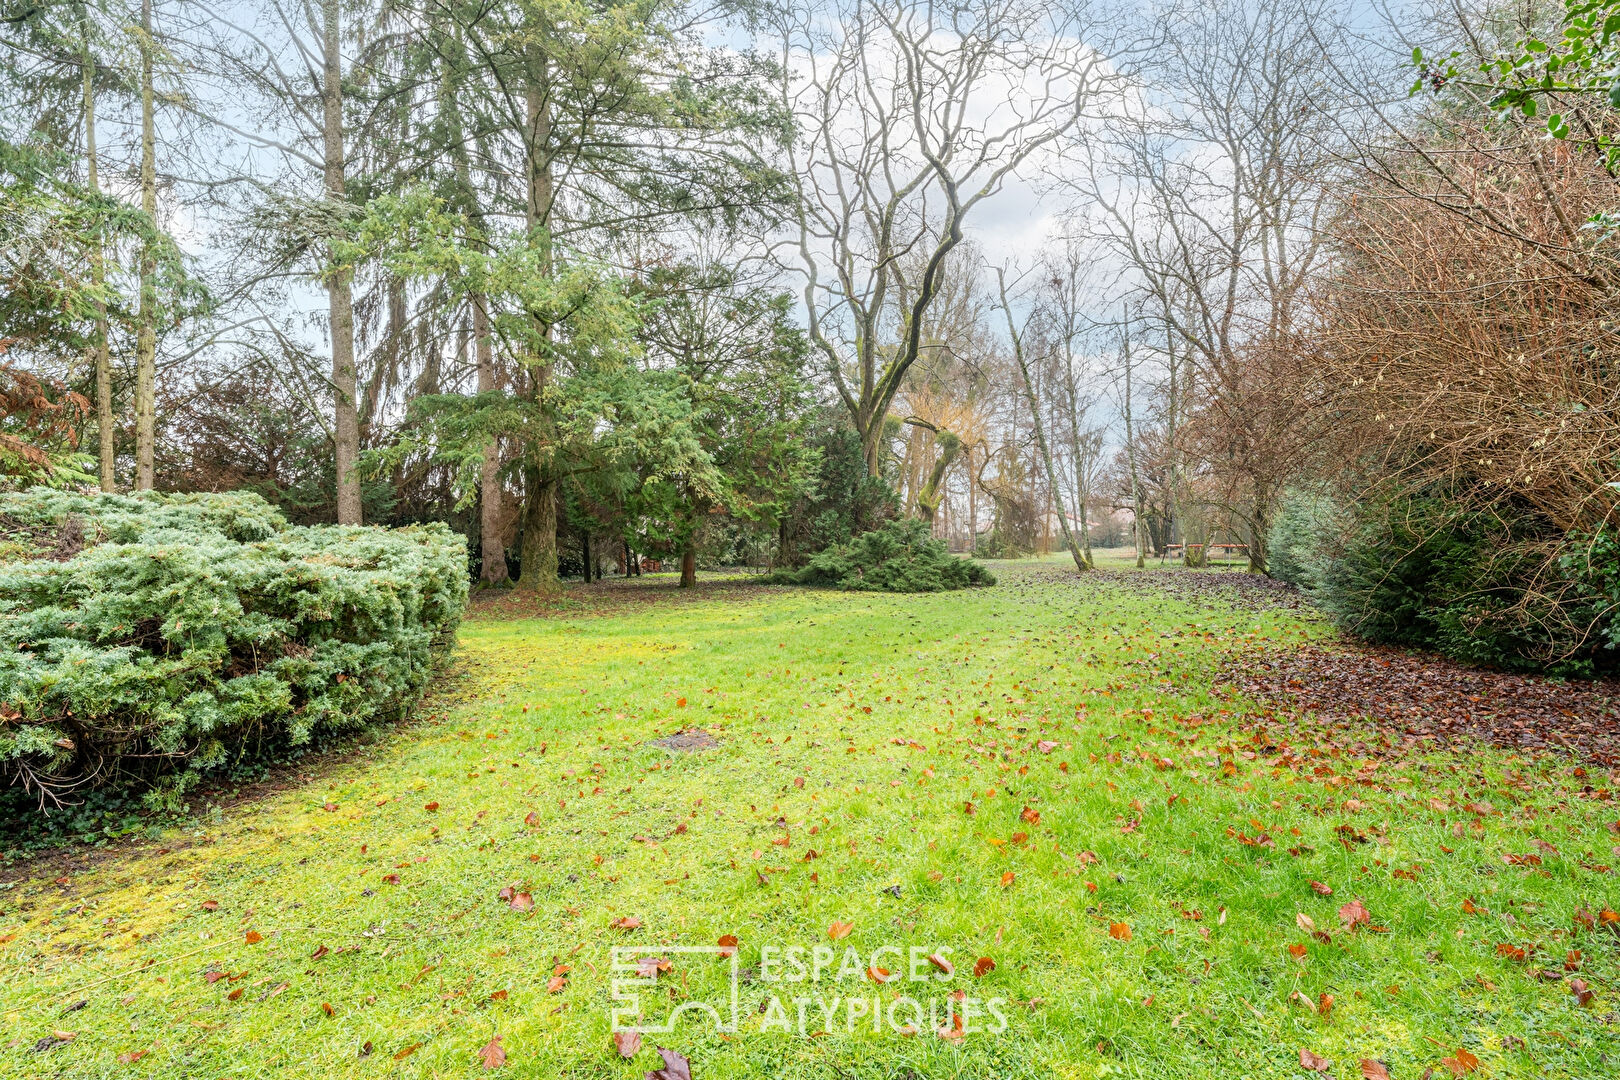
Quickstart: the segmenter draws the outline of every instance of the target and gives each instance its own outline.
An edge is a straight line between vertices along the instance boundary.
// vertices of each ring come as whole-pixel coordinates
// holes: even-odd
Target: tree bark
[[[152,490],[155,475],[155,372],[157,299],[156,292],[156,237],[150,234],[143,240],[139,264],[139,301],[137,317],[135,411],[136,441],[136,490]],[[156,230],[155,129],[154,104],[154,44],[152,36],[152,0],[141,0],[141,144],[140,177],[141,204],[149,229]]]
[[[533,592],[551,592],[558,588],[557,566],[558,562],[557,540],[556,483],[544,476],[541,469],[531,466],[525,470],[526,501],[518,583],[520,588]]]
[[[696,586],[695,549],[689,545],[681,554],[681,566],[679,588],[686,588]]]
[[[962,443],[953,433],[935,429],[937,452],[932,469],[916,496],[917,516],[933,525],[943,497],[943,485],[946,474],[962,449]]]
[[[361,486],[355,470],[359,453],[359,422],[357,406],[357,377],[354,352],[354,324],[351,273],[345,270],[330,274],[327,281],[332,358],[332,378],[334,398],[334,441],[337,521],[342,525],[362,524]],[[324,41],[323,106],[323,144],[325,195],[329,201],[342,202],[345,197],[345,158],[343,138],[340,0],[322,0]]]
[[[116,491],[115,464],[116,436],[112,394],[107,312],[105,301],[98,297],[92,344],[89,350],[94,367],[96,386],[99,480],[100,490],[110,493]],[[88,22],[83,25],[83,93],[88,187],[93,194],[99,195],[98,160],[94,84],[95,65],[90,49]],[[92,283],[98,293],[104,283],[104,258],[101,235],[98,230],[91,262]]]
[[[501,532],[504,525],[504,495],[499,474],[501,465],[501,450],[498,441],[485,450],[480,472],[480,522],[481,582],[487,586],[498,586],[508,581],[509,574]],[[473,295],[472,302],[478,392],[486,393],[497,389],[487,301],[483,295]]]

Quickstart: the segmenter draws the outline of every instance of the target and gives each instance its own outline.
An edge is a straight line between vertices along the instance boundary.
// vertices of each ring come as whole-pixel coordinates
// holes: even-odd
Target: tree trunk
[[[104,492],[116,492],[115,463],[115,419],[113,410],[107,312],[104,300],[98,298],[92,343],[89,350],[95,373],[98,441],[99,487]],[[98,162],[94,86],[95,65],[90,51],[88,25],[84,29],[83,75],[84,115],[87,168],[87,186],[93,194],[99,194]],[[91,261],[92,283],[98,294],[104,282],[104,260],[101,235],[98,229]]]
[[[543,273],[551,274],[550,241],[542,231],[548,226],[554,191],[547,149],[549,143],[551,119],[544,98],[546,59],[536,51],[531,52],[525,96],[525,220],[529,233],[529,242],[539,246]],[[558,590],[556,534],[556,479],[549,466],[530,465],[526,470],[526,505],[520,588],[531,592],[548,592]],[[551,364],[538,357],[528,379],[533,401],[540,405],[552,374]],[[549,339],[554,329],[546,323],[536,326],[542,336]],[[533,436],[542,439],[550,437],[549,432]],[[529,447],[531,455],[537,448]]]
[[[942,500],[944,480],[947,472],[956,459],[962,447],[961,441],[949,431],[935,431],[937,451],[933,467],[916,497],[917,516],[933,525]]]
[[[530,592],[555,592],[559,586],[557,574],[557,520],[555,500],[556,484],[537,467],[531,466],[525,472],[526,502],[518,589]]]
[[[1267,534],[1271,517],[1271,500],[1264,496],[1257,496],[1254,503],[1248,548],[1248,573],[1268,574],[1268,539]]]
[[[855,419],[857,431],[861,438],[862,450],[869,476],[876,477],[880,475],[878,448],[883,426],[883,415],[871,414],[863,417],[859,416]]]
[[[135,410],[136,442],[136,490],[152,490],[155,476],[155,436],[156,270],[156,238],[149,235],[142,243],[139,265],[139,303],[137,316]],[[141,0],[141,145],[140,176],[141,206],[148,219],[147,228],[156,229],[155,127],[154,106],[154,43],[152,37],[152,0]]]
[[[584,583],[589,584],[592,580],[592,545],[590,535],[581,533],[582,579]]]
[[[361,489],[355,470],[359,453],[359,421],[357,407],[357,377],[354,353],[354,322],[350,274],[347,270],[329,275],[327,283],[332,357],[337,520],[342,525],[357,525],[362,523]],[[327,199],[339,203],[345,199],[345,160],[343,139],[339,0],[321,0],[324,28],[323,143],[325,194]]]
[[[1006,318],[1015,358],[1020,370],[1025,398],[1030,409],[1038,451],[1047,481],[1051,506],[1055,508],[1063,541],[1079,572],[1091,569],[1069,528],[1067,515],[1062,503],[1049,442],[1047,438],[1036,395],[1036,390],[1028,360],[1022,348],[1022,339],[1015,326],[1006,291],[1003,271],[997,270],[1003,310]],[[1043,522],[1043,533],[1049,534],[1047,526]]]
[[[500,482],[501,450],[498,440],[485,450],[480,473],[480,524],[481,582],[488,587],[505,583],[509,578],[502,535],[505,520],[504,493]],[[485,393],[496,390],[496,378],[486,297],[474,294],[472,301],[478,392]]]
[[[679,588],[685,588],[696,586],[695,549],[689,544],[681,556],[681,566]]]
[[[1064,359],[1064,383],[1070,408],[1070,438],[1074,469],[1077,506],[1080,525],[1080,538],[1083,554],[1088,567],[1095,567],[1090,540],[1087,502],[1089,493],[1087,478],[1086,456],[1081,429],[1082,412],[1079,405],[1079,395],[1075,379],[1073,358],[1066,348]]]
[[[976,480],[973,465],[973,455],[972,446],[964,446],[966,457],[965,467],[967,486],[968,516],[968,542],[967,546],[969,554],[976,554],[977,522]]]
[[[1142,569],[1145,565],[1144,542],[1144,527],[1142,511],[1142,491],[1138,471],[1132,419],[1132,362],[1128,334],[1124,340],[1124,364],[1125,386],[1123,418],[1125,425],[1129,478],[1132,490],[1133,526],[1136,554],[1136,566]]]

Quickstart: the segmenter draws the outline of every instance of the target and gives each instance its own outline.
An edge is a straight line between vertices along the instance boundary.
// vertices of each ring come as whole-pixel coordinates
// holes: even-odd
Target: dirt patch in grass
[[[718,740],[706,730],[700,728],[680,731],[666,737],[650,741],[649,745],[680,752],[694,752],[716,748],[719,744]]]
[[[1332,731],[1364,730],[1370,720],[1392,746],[1435,745],[1446,746],[1475,741],[1507,749],[1568,754],[1605,767],[1620,765],[1620,680],[1566,681],[1471,668],[1441,657],[1359,645],[1342,644],[1249,654],[1231,662],[1222,672],[1222,681],[1270,709],[1287,712]]]

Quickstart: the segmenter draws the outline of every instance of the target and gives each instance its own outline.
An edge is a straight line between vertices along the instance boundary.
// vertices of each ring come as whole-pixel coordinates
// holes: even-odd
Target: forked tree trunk
[[[1031,370],[1022,346],[1022,337],[1015,326],[1007,295],[1003,271],[997,270],[1002,304],[1016,361],[1019,367],[1026,401],[1031,410],[1032,423],[1038,451],[1047,481],[1049,497],[1057,515],[1063,541],[1078,571],[1085,571],[1091,568],[1073,536],[1062,502],[1050,446],[1040,412]]]

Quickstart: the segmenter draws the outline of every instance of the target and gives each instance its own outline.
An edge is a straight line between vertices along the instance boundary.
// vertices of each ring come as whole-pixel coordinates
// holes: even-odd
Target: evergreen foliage
[[[392,529],[328,526],[292,527],[265,500],[250,494],[87,496],[39,490],[0,496],[0,516],[25,526],[55,523],[75,541],[52,558],[35,558],[0,566],[0,780],[24,788],[47,805],[76,791],[106,785],[155,788],[147,798],[156,805],[183,792],[201,773],[242,755],[249,746],[298,746],[317,733],[354,727],[407,709],[452,641],[468,595],[465,541],[441,524]]]
[[[861,534],[846,543],[836,543],[813,555],[803,569],[777,571],[766,578],[767,583],[830,586],[853,591],[932,592],[995,584],[994,576],[979,562],[951,555],[943,542],[932,537],[928,523],[916,518],[891,519],[878,528]]]
[[[1378,644],[1435,650],[1465,662],[1511,670],[1542,671],[1568,676],[1589,676],[1614,664],[1603,630],[1610,622],[1599,596],[1609,581],[1590,567],[1604,565],[1602,544],[1579,546],[1528,508],[1507,500],[1479,509],[1463,492],[1437,488],[1383,499],[1369,490],[1351,506],[1303,496],[1290,497],[1271,532],[1272,574],[1299,586],[1343,629]],[[1559,576],[1546,574],[1548,549],[1570,551],[1555,564],[1564,568]],[[1594,553],[1590,561],[1575,557],[1577,548]]]

